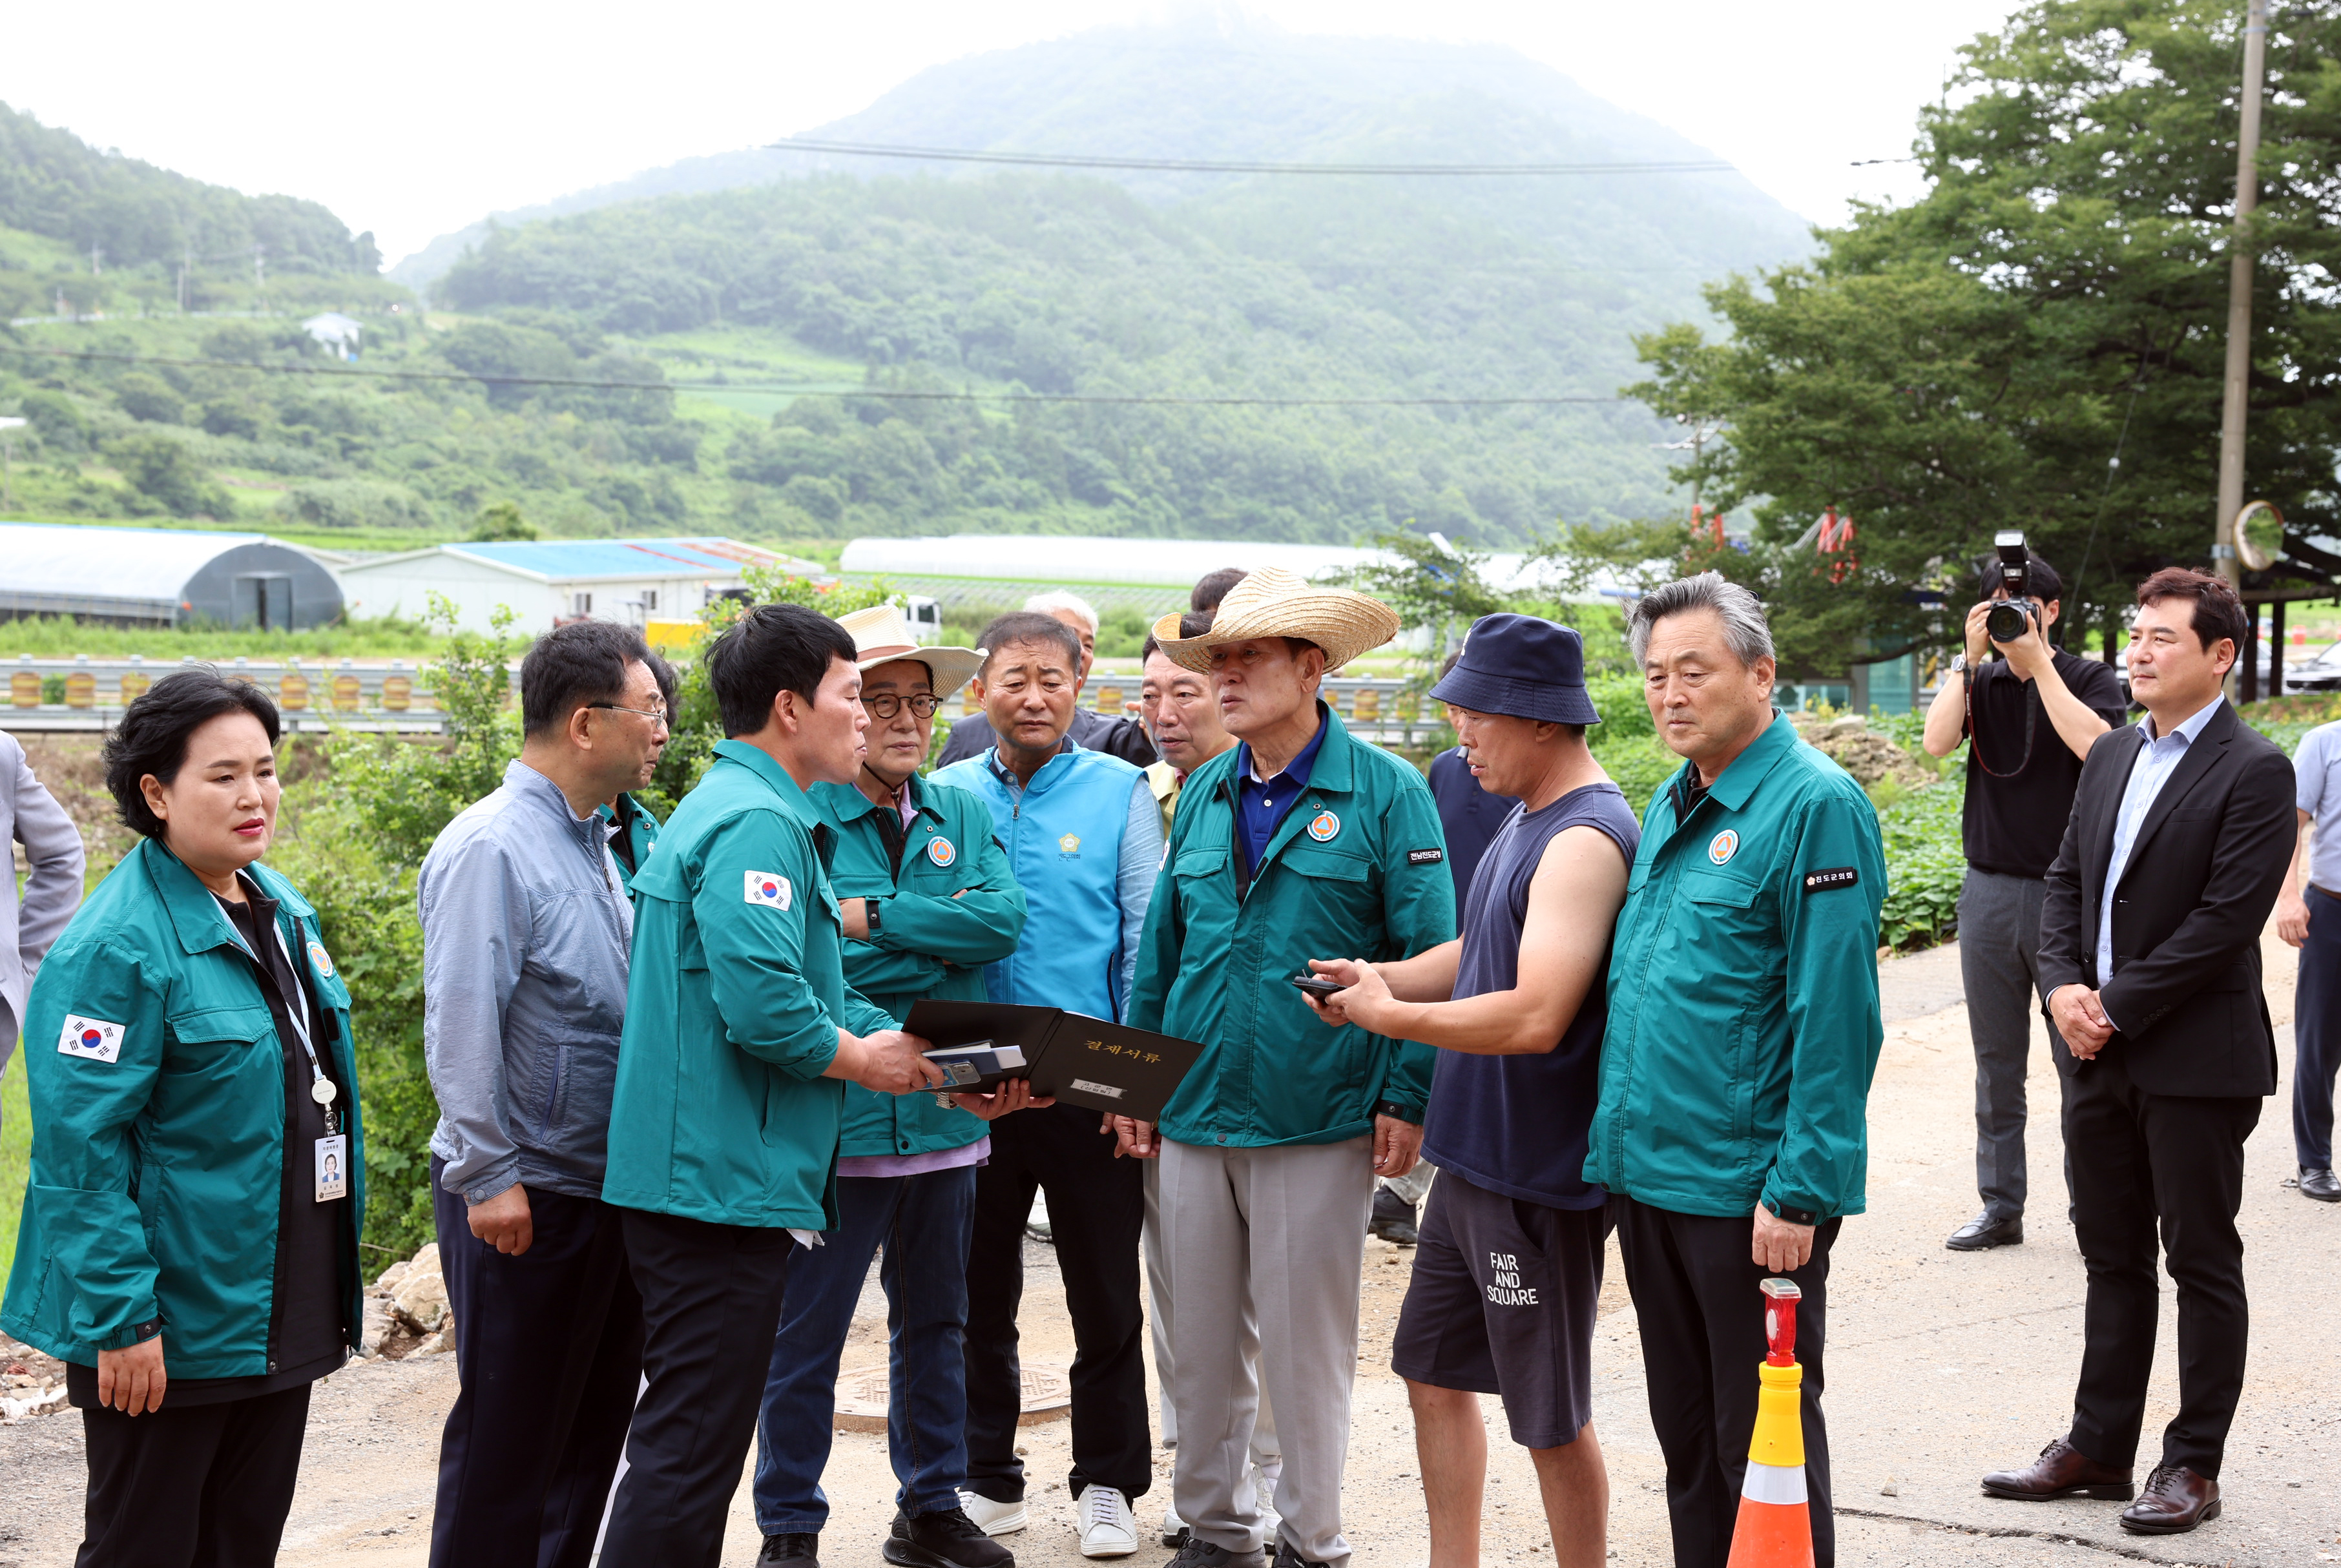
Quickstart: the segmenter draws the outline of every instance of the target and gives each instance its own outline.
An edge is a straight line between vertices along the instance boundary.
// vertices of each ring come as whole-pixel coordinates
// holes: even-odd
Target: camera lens
[[[2022,638],[2027,630],[2029,620],[2026,605],[2016,601],[2002,601],[1992,605],[1987,615],[1987,632],[1989,639],[1997,642],[2009,642]]]

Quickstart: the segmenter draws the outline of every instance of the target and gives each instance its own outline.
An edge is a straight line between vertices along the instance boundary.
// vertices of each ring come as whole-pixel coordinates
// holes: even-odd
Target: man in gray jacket
[[[74,822],[31,771],[20,744],[0,731],[0,844],[13,841],[25,846],[28,872],[20,904],[15,874],[0,877],[0,1074],[4,1072],[16,1044],[25,999],[43,957],[67,924],[82,898],[85,862],[83,843]]]
[[[425,943],[425,1055],[442,1116],[431,1141],[434,1217],[455,1331],[460,1391],[443,1434],[431,1566],[587,1568],[628,1426],[640,1370],[643,1323],[615,1211],[602,1201],[609,1116],[628,982],[633,912],[598,810],[601,804],[647,782],[669,732],[650,652],[633,630],[589,620],[559,627],[533,645],[521,668],[524,747],[499,789],[450,822],[424,860],[418,890]]]

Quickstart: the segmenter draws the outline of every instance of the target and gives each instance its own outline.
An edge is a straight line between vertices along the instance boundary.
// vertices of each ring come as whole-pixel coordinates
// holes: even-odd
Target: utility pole
[[[94,242],[91,247],[92,276],[101,275],[102,268],[102,261],[104,253],[102,247]]]
[[[264,291],[264,244],[256,243],[254,248],[254,257],[255,289]]]
[[[2244,501],[2245,451],[2255,257],[2248,233],[2257,194],[2256,163],[2261,124],[2267,17],[2267,0],[2249,0],[2245,41],[2234,233],[2231,243],[2228,323],[2213,557],[2217,572],[2233,585],[2241,588],[2241,570],[2232,530]]]
[[[190,288],[193,260],[191,244],[183,247],[183,259],[179,274],[178,301],[180,311],[184,313],[189,310]]]

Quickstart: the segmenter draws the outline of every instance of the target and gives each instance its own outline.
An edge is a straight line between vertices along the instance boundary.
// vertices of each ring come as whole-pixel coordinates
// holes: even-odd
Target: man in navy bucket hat
[[[1636,816],[1586,747],[1586,728],[1600,719],[1584,687],[1582,640],[1574,630],[1533,617],[1503,613],[1480,619],[1431,696],[1455,709],[1460,747],[1481,789],[1519,799],[1481,858],[1462,908],[1461,937],[1402,962],[1315,961],[1310,968],[1348,987],[1316,1007],[1328,1020],[1439,1047],[1422,1147],[1439,1170],[1420,1226],[1419,1250],[1393,1344],[1392,1368],[1408,1383],[1436,1561],[1472,1553],[1479,1541],[1487,1454],[1479,1396],[1500,1394],[1513,1440],[1531,1451],[1559,1568],[1597,1568],[1606,1558],[1607,1472],[1590,1421],[1590,1350],[1604,1262],[1606,1193],[1582,1179],[1604,1027],[1609,938],[1640,837]]]

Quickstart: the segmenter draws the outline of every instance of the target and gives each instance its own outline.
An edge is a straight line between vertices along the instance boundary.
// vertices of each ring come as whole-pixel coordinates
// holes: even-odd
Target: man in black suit
[[[2076,1234],[2087,1272],[2085,1346],[2072,1426],[2026,1469],[1985,1476],[1987,1493],[2030,1501],[2072,1494],[2129,1500],[2157,1324],[2157,1232],[2178,1294],[2180,1406],[2164,1434],[2162,1458],[2120,1522],[2137,1533],[2180,1533],[2219,1513],[2218,1470],[2242,1382],[2249,1325],[2237,1230],[2246,1141],[2277,1079],[2272,1027],[2261,988],[2259,938],[2286,873],[2291,846],[2293,770],[2283,751],[2244,724],[2220,693],[2246,630],[2245,609],[2226,581],[2182,568],[2167,568],[2141,584],[2128,670],[2147,720],[2104,736],[2089,750],[2062,847],[2047,875],[2039,946],[2040,987],[2057,1036],[2051,1045],[2067,1084],[2063,1125],[2071,1164]]]

